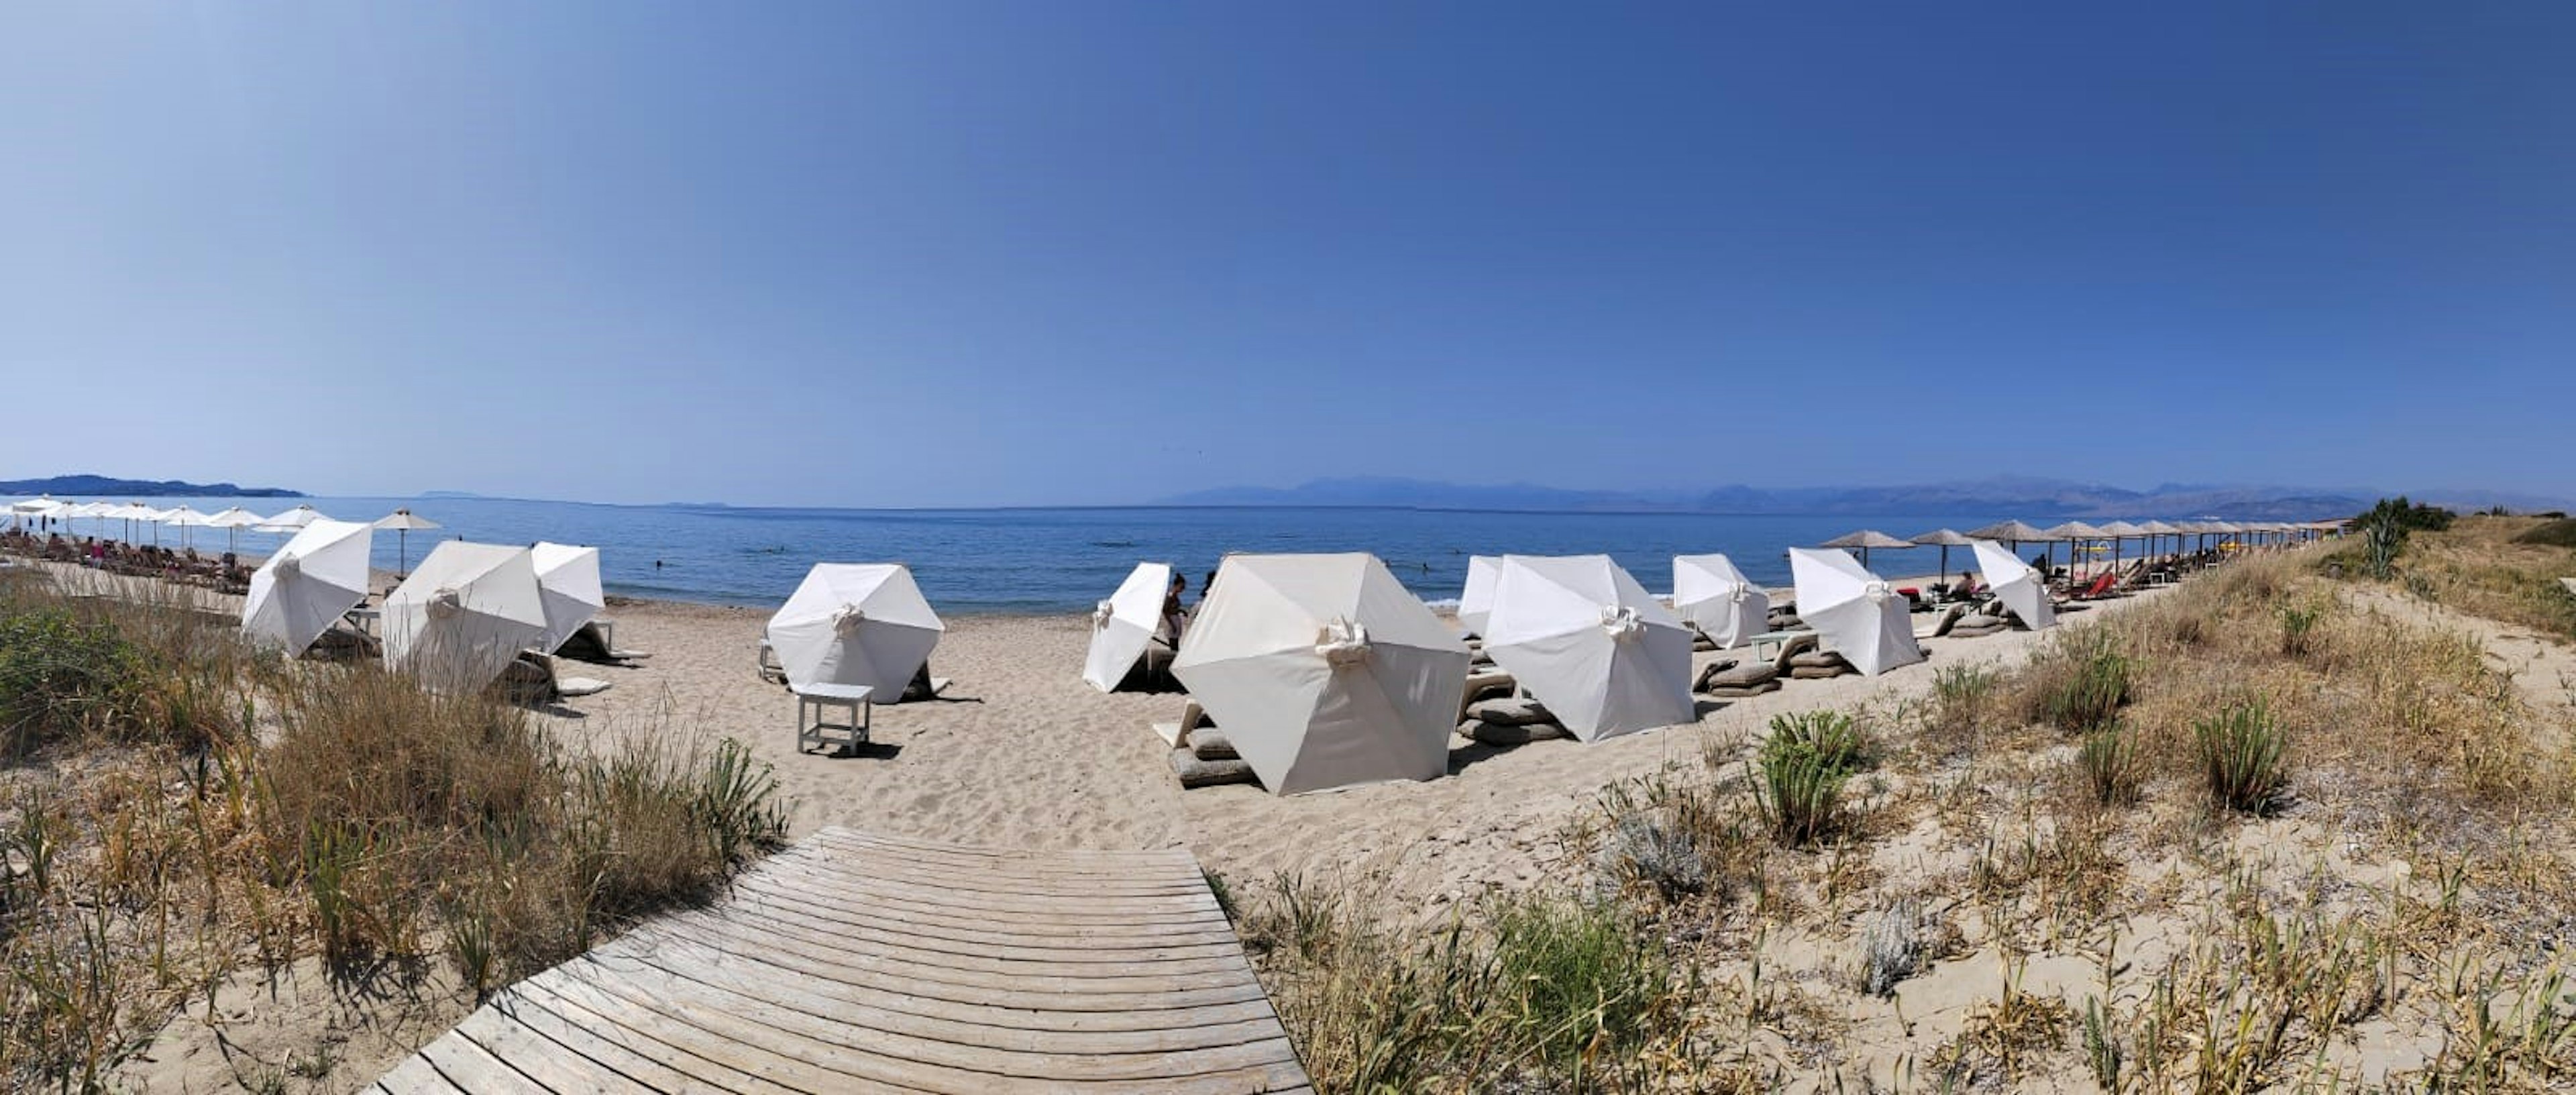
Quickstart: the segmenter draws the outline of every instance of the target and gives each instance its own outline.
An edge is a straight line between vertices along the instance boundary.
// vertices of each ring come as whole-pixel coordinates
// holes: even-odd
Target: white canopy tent
[[[1691,636],[1679,617],[1646,592],[1628,573],[1605,555],[1550,557],[1507,555],[1502,558],[1486,642],[1486,652],[1579,739],[1589,742],[1616,735],[1692,721],[1696,715],[1690,676]]]
[[[435,691],[470,692],[491,683],[520,652],[537,642],[545,632],[546,616],[530,549],[451,540],[438,546],[413,573],[386,598],[382,611],[385,665],[411,674]]]
[[[1139,563],[1108,599],[1098,603],[1092,618],[1092,627],[1082,679],[1103,693],[1112,692],[1142,658],[1162,627],[1161,608],[1171,581],[1172,566],[1162,563]]]
[[[323,520],[305,528],[269,557],[251,576],[242,614],[242,631],[253,643],[294,656],[302,653],[346,613],[364,601],[369,587],[368,563],[372,530],[364,524]]]
[[[1467,574],[1457,613],[1458,620],[1468,633],[1482,638],[1489,621],[1495,583],[1499,574],[1500,557],[1476,555],[1469,558]]]
[[[875,702],[895,703],[926,663],[945,629],[906,567],[900,564],[820,564],[815,564],[798,587],[771,619],[765,631],[791,686],[826,684],[871,687]]]
[[[1912,634],[1909,604],[1884,581],[1841,550],[1790,548],[1799,617],[1818,632],[1827,648],[1840,654],[1864,674],[1873,675],[1925,659]]]
[[[1725,554],[1675,556],[1674,561],[1674,608],[1681,619],[1702,631],[1721,650],[1744,645],[1768,629],[1769,594],[1753,585]]]
[[[1458,636],[1398,582],[1374,555],[1229,555],[1182,644],[1173,670],[1271,792],[1284,795],[1369,783],[1437,778],[1447,772],[1448,739],[1455,729],[1470,654]]]
[[[545,631],[534,647],[551,654],[605,608],[605,598],[600,572],[600,554],[598,548],[539,542],[529,550],[540,589]]]
[[[1985,580],[2000,601],[2034,631],[2054,625],[2054,615],[2044,579],[2037,572],[2001,546],[1985,541],[1978,541],[1973,546],[1979,566],[1985,573]]]

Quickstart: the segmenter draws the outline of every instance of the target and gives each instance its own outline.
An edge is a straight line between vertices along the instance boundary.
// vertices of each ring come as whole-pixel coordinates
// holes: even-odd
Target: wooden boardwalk
[[[509,988],[367,1089],[384,1093],[823,1092],[1308,1092],[1308,1078],[1194,860],[1186,851],[1025,853],[896,839],[831,827],[738,876],[731,894],[707,908],[667,916]]]

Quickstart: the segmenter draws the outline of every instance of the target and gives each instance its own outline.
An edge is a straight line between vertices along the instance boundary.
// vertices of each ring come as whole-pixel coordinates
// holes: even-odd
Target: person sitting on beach
[[[1185,575],[1174,573],[1161,609],[1162,625],[1174,647],[1178,646],[1188,621],[1187,613],[1182,604],[1182,597],[1187,588]]]

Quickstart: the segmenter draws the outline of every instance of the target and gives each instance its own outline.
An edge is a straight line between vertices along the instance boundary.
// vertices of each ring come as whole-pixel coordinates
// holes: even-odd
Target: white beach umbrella
[[[1500,567],[1500,557],[1476,555],[1469,558],[1467,574],[1457,613],[1458,620],[1469,634],[1482,638],[1489,621],[1494,589]]]
[[[1682,621],[1643,589],[1626,571],[1605,555],[1550,557],[1507,555],[1502,558],[1486,644],[1487,653],[1578,738],[1587,742],[1630,732],[1693,721],[1696,715],[1689,670],[1692,639]]]
[[[252,574],[243,610],[242,631],[252,642],[293,656],[302,653],[348,611],[364,601],[369,585],[368,559],[371,546],[371,529],[360,523],[326,521],[308,526],[285,544]]]
[[[328,519],[307,503],[272,516],[254,526],[258,531],[275,532],[293,532],[317,520]]]
[[[876,701],[894,703],[926,663],[945,628],[903,564],[822,564],[815,564],[800,585],[770,620],[765,631],[792,686],[822,683],[873,687]]]
[[[1767,630],[1769,595],[1751,583],[1725,554],[1675,556],[1674,561],[1674,609],[1683,620],[1703,631],[1721,650],[1744,645]]]
[[[397,573],[401,573],[407,564],[407,532],[411,530],[431,530],[441,528],[440,524],[415,515],[407,508],[397,508],[394,512],[374,522],[375,528],[394,530],[398,532],[398,558]]]
[[[543,637],[546,619],[532,554],[528,548],[451,541],[440,544],[414,573],[386,597],[382,611],[385,665],[411,674],[435,691],[460,692],[477,690],[492,682],[519,653]]]
[[[1397,581],[1373,554],[1230,555],[1185,637],[1173,670],[1271,792],[1282,795],[1369,783],[1437,778],[1447,772],[1448,740],[1455,728],[1470,655],[1461,639]]]
[[[539,542],[530,549],[540,591],[546,631],[534,647],[550,654],[606,607],[600,572],[600,554],[598,548]]]
[[[1789,552],[1795,584],[1798,615],[1818,632],[1829,650],[1839,653],[1862,673],[1873,676],[1890,669],[1925,659],[1912,634],[1908,603],[1885,582],[1841,550],[1792,548]]]
[[[198,527],[212,527],[210,516],[183,504],[162,513],[160,520],[164,523],[182,529],[183,546],[189,543],[189,534],[186,530]]]
[[[64,503],[54,499],[49,495],[43,495],[36,498],[20,500],[12,503],[9,508],[12,513],[36,516],[50,515],[64,507]]]
[[[1139,563],[1106,601],[1099,602],[1091,619],[1092,628],[1082,678],[1102,693],[1113,691],[1146,652],[1162,625],[1162,605],[1171,582],[1172,566],[1162,563]]]
[[[2030,628],[2036,630],[2052,626],[2055,621],[2044,579],[2033,569],[2006,550],[1992,543],[1981,541],[1972,546],[1979,564],[1985,572],[1985,580],[1996,596]]]
[[[206,525],[227,529],[228,551],[237,550],[238,529],[259,525],[265,519],[237,505],[207,516]]]

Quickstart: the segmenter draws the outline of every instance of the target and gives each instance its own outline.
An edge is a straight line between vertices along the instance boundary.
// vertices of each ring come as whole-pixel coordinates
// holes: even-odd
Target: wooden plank
[[[450,1037],[464,1039],[493,1058],[524,1074],[542,1089],[558,1093],[590,1095],[653,1095],[654,1089],[613,1068],[574,1052],[539,1034],[496,1009],[482,1007],[457,1026]]]
[[[827,934],[854,934],[908,949],[999,961],[1024,961],[1079,967],[1214,959],[1239,956],[1239,944],[1228,938],[1207,936],[1166,946],[1091,944],[1069,939],[1057,946],[1042,946],[996,934],[834,908],[789,892],[745,890],[720,915],[750,915],[801,922]]]
[[[656,922],[649,931],[743,956],[778,956],[778,960],[856,983],[884,984],[895,989],[1010,1007],[1049,1008],[1067,1011],[1121,1011],[1160,1007],[1186,1007],[1264,999],[1256,981],[1231,968],[1183,976],[1121,976],[1115,968],[1100,975],[1073,977],[1003,974],[926,964],[902,956],[848,946],[846,941],[768,931],[733,920],[710,917],[692,920],[672,918]]]
[[[1256,981],[1244,977],[1218,988],[1153,991],[1068,992],[1051,986],[1028,988],[1024,979],[990,977],[953,981],[916,972],[920,967],[890,967],[864,954],[844,955],[814,950],[798,953],[777,947],[777,940],[745,936],[717,921],[685,927],[665,922],[649,928],[657,945],[686,946],[716,952],[728,960],[780,965],[861,989],[873,989],[968,1006],[1044,1016],[1048,1021],[1083,1025],[1127,1019],[1141,1024],[1153,1021],[1153,1013],[1168,1009],[1256,1007],[1267,1014],[1269,1006]]]
[[[975,909],[1000,914],[1022,914],[1061,922],[1128,921],[1149,916],[1159,918],[1222,915],[1222,910],[1204,883],[1186,894],[1121,896],[1106,894],[1048,893],[1009,888],[1007,880],[981,888],[910,876],[869,863],[866,870],[825,870],[812,863],[784,863],[759,872],[760,878],[794,878],[816,887],[839,892],[862,893],[949,908]]]
[[[419,1056],[458,1088],[479,1095],[554,1095],[550,1091],[466,1038],[450,1033],[424,1047]]]
[[[1203,935],[1206,943],[1232,937],[1231,926],[1211,900],[1201,912],[1166,912],[1153,915],[1094,919],[1053,918],[1028,910],[1006,911],[945,904],[923,899],[919,891],[897,892],[892,889],[857,888],[822,886],[798,874],[774,872],[759,878],[738,880],[736,891],[786,895],[797,904],[816,904],[860,914],[867,918],[937,927],[971,928],[996,934],[1087,945],[1096,940],[1166,933]]]
[[[799,1095],[811,1089],[780,1082],[797,1078],[781,1072],[774,1059],[745,1054],[738,1045],[694,1035],[693,1028],[668,1023],[662,1017],[615,999],[589,994],[587,989],[558,987],[560,980],[549,973],[523,982],[515,990],[567,1022],[697,1080],[676,1090],[723,1090],[751,1095]]]
[[[928,845],[827,829],[813,838],[818,849],[835,849],[847,852],[879,852],[905,861],[967,869],[997,870],[1028,878],[1103,879],[1122,881],[1184,882],[1201,877],[1198,865],[1185,851],[1139,852],[1082,852],[981,851],[957,846]]]
[[[547,1006],[539,997],[513,989],[500,992],[481,1013],[501,1016],[600,1067],[614,1071],[653,1091],[718,1090],[739,1095],[784,1091],[718,1065],[691,1058],[681,1052],[605,1022],[579,1023]]]
[[[1285,1037],[1178,1054],[1099,1056],[1027,1053],[914,1037],[881,1029],[861,1028],[680,978],[625,975],[596,976],[578,959],[552,972],[582,980],[588,987],[670,1015],[686,1010],[690,1024],[779,1055],[860,1077],[921,1085],[922,1089],[968,1095],[981,1091],[1037,1089],[1052,1083],[1182,1079],[1205,1073],[1233,1073],[1294,1060]]]
[[[413,1056],[403,1060],[378,1081],[378,1086],[386,1090],[389,1095],[451,1095],[462,1090],[442,1075],[420,1056]]]
[[[1229,1019],[1190,1010],[1168,1012],[1157,1025],[1068,1030],[1020,1021],[1006,1009],[969,1009],[956,1006],[931,1007],[918,1000],[890,994],[854,992],[826,980],[773,965],[725,961],[722,956],[676,947],[657,951],[646,964],[674,978],[826,1018],[918,1038],[1034,1054],[1139,1054],[1234,1045],[1267,1037],[1278,1029],[1267,1014]]]
[[[752,929],[796,939],[808,946],[879,955],[908,964],[1016,979],[1055,979],[1077,990],[1130,991],[1149,988],[1213,987],[1212,976],[1230,984],[1240,976],[1242,956],[1237,952],[1166,958],[1146,967],[1137,963],[1053,962],[1025,957],[996,956],[988,949],[938,949],[914,938],[866,924],[815,920],[792,910],[765,903],[759,907],[737,904],[723,909],[721,917]]]

